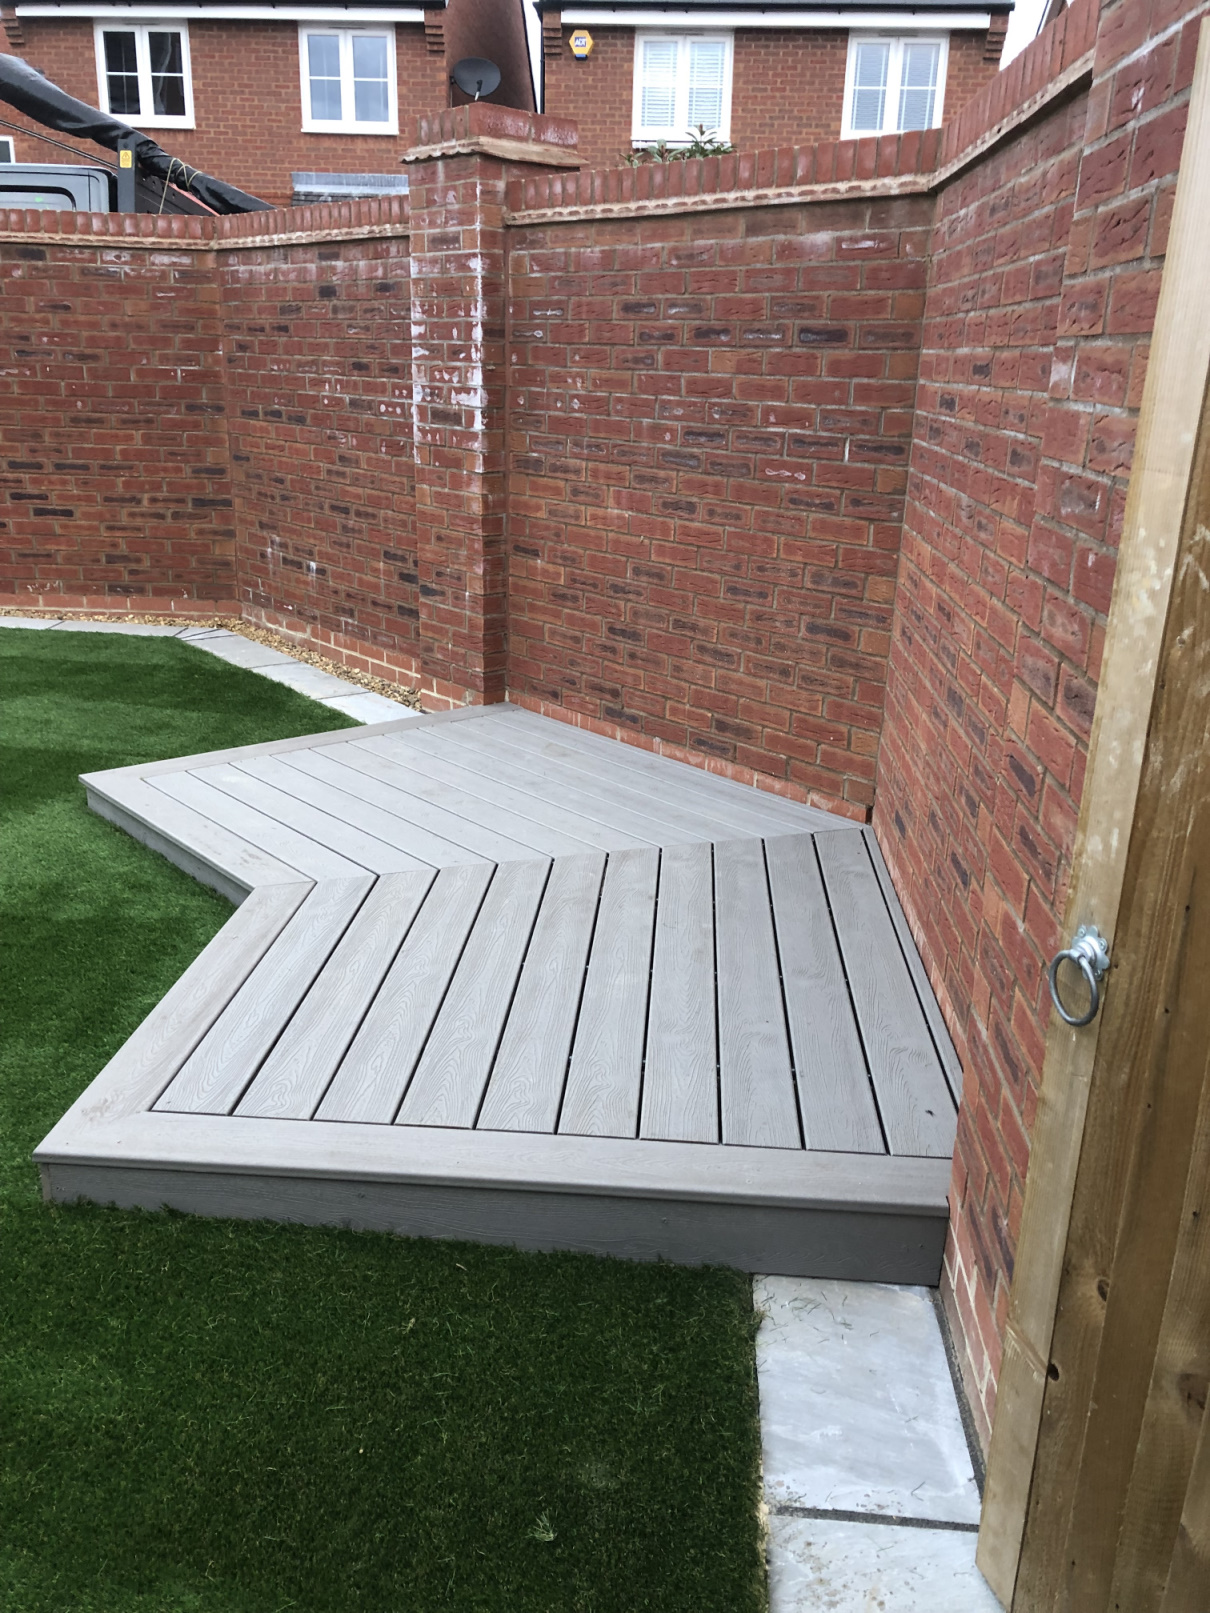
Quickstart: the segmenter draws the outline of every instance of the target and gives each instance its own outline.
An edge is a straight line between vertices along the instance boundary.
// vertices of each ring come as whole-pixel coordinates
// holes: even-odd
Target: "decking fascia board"
[[[486,1187],[476,1182],[451,1185],[213,1171],[66,1164],[42,1167],[46,1198],[63,1204],[80,1199],[126,1208],[163,1209],[225,1218],[260,1219],[436,1239],[456,1239],[536,1250],[569,1250],[619,1258],[728,1266],[747,1271],[931,1286],[938,1281],[948,1223],[945,1215],[807,1206],[658,1199],[646,1196]]]
[[[435,1186],[468,1186],[628,1197],[945,1216],[950,1159],[871,1155],[535,1133],[499,1133],[438,1127],[262,1119],[152,1111],[98,1120],[68,1114],[34,1152],[38,1165],[81,1164],[388,1182]]]
[[[213,887],[239,907],[254,889],[280,884],[311,883],[305,874],[251,844],[190,808],[155,791],[135,775],[112,780],[96,774],[98,782],[85,783],[88,807],[201,882]]]
[[[311,881],[299,881],[269,885],[253,890],[60,1119],[35,1151],[34,1158],[63,1138],[84,1136],[100,1126],[140,1115],[154,1103],[278,937],[313,888]]]

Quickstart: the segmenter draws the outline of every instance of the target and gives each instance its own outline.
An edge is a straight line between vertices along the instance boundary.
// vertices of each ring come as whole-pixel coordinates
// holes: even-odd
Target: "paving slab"
[[[368,690],[355,690],[325,699],[321,702],[334,710],[338,710],[362,723],[369,724],[420,717],[425,714]]]
[[[290,661],[284,665],[275,664],[261,666],[255,669],[262,675],[314,699],[320,700],[353,693],[356,687],[322,669],[306,663]]]
[[[194,646],[244,669],[256,671],[271,667],[296,667],[301,664],[288,655],[237,634],[231,634],[223,640],[206,640]]]
[[[980,1498],[936,1314],[927,1289],[775,1277],[758,1280],[753,1298],[764,1315],[757,1342],[767,1501],[789,1505],[977,1524]]]
[[[176,637],[184,630],[182,626],[149,623],[92,621],[83,619],[64,619],[53,625],[60,631],[115,634],[127,636]]]
[[[882,1523],[774,1516],[770,1519],[769,1580],[771,1613],[1001,1613],[1000,1604],[975,1565],[976,1532],[902,1527]]]
[[[54,619],[12,616],[0,617],[0,627],[31,629],[47,629],[61,625],[59,619]]]

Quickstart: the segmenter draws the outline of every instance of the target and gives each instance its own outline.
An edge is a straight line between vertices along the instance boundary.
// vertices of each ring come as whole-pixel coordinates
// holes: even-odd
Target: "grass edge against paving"
[[[0,1606],[8,1613],[264,1613],[276,1608],[573,1613],[759,1613],[766,1604],[759,1513],[759,1446],[750,1283],[738,1274],[298,1227],[42,1205],[28,1152],[231,912],[223,900],[85,809],[77,772],[351,725],[290,691],[170,640],[8,629],[0,636],[9,853],[4,870],[5,1001],[25,1010],[6,1019],[0,1255]]]

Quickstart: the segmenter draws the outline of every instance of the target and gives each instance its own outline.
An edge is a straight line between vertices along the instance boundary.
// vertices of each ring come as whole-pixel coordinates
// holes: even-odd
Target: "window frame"
[[[903,46],[910,43],[937,43],[940,48],[932,127],[940,127],[943,121],[950,34],[928,29],[895,34],[882,30],[850,30],[848,43],[841,134],[842,139],[861,139],[902,133],[893,123],[888,125],[887,113],[897,107],[902,80]],[[853,103],[856,89],[855,76],[857,49],[862,43],[887,42],[892,48],[888,72],[886,105],[882,128],[878,130],[854,129],[852,122]]]
[[[195,128],[191,57],[188,23],[183,19],[140,22],[98,18],[94,20],[94,38],[98,83],[98,106],[108,115],[122,120],[137,128]],[[153,105],[148,36],[150,32],[174,32],[180,35],[185,106],[185,115],[134,115],[112,111],[109,106],[108,77],[105,58],[104,35],[110,32],[130,32],[135,35],[140,99],[140,105]]]
[[[15,146],[15,138],[11,135],[0,135],[0,146],[7,146],[8,150],[8,156],[0,159],[0,165],[14,164],[17,160]]]
[[[369,136],[398,136],[398,87],[396,57],[396,25],[392,23],[358,26],[306,21],[298,24],[302,131],[308,133],[351,134]],[[342,106],[353,105],[352,40],[354,36],[384,38],[387,43],[388,118],[386,122],[358,122],[354,117],[335,120],[314,119],[311,115],[310,79],[307,40],[312,35],[336,35],[340,40]]]
[[[676,91],[678,107],[683,103],[686,113],[686,133],[672,137],[665,131],[654,132],[644,129],[641,120],[642,98],[642,49],[645,42],[672,40],[685,47],[696,41],[722,42],[725,46],[722,98],[722,121],[711,137],[729,143],[731,126],[734,47],[734,30],[724,29],[680,30],[674,29],[642,29],[634,32],[631,144],[635,149],[665,144],[671,147],[688,146],[695,137],[688,129],[688,50],[678,48]]]

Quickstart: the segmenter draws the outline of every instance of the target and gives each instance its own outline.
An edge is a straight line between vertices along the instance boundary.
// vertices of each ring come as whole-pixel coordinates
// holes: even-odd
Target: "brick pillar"
[[[470,704],[497,702],[505,698],[507,577],[506,554],[505,397],[507,258],[504,218],[505,185],[523,163],[556,168],[578,166],[576,124],[480,102],[420,118],[417,143],[403,158],[410,166],[412,357],[420,650],[424,689],[453,701]]]

